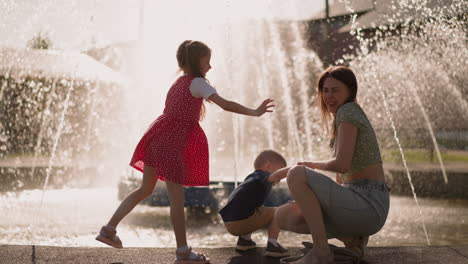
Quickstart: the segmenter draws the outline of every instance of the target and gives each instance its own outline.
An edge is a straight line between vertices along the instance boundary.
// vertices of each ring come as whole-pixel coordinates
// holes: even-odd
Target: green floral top
[[[360,106],[354,102],[344,103],[338,110],[335,119],[335,125],[337,130],[341,123],[350,123],[354,125],[358,128],[358,133],[355,146],[350,170],[342,175],[343,180],[370,165],[382,163],[382,161],[378,143],[375,133],[371,124],[366,115]],[[336,144],[337,140],[336,139],[333,148],[335,158],[336,156]]]

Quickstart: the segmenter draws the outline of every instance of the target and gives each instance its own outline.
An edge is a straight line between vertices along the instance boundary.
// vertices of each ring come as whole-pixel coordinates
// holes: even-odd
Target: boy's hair
[[[212,50],[205,44],[203,42],[190,40],[185,40],[178,47],[176,56],[177,58],[179,68],[187,67],[191,72],[194,77],[200,77],[204,78],[205,77],[202,73],[200,67],[200,59],[210,54]]]
[[[265,163],[269,162],[280,163],[286,167],[287,163],[285,159],[282,155],[277,152],[273,150],[264,150],[257,156],[254,162],[254,168],[257,169],[261,168]]]

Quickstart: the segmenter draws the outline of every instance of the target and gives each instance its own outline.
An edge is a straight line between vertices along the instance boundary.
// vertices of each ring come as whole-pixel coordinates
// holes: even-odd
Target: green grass
[[[435,152],[431,156],[431,152],[427,150],[414,149],[404,150],[405,159],[409,163],[425,163],[438,162],[438,158]],[[468,151],[441,151],[442,160],[445,162],[468,162]],[[397,150],[382,150],[382,158],[384,162],[395,163],[400,163],[402,160],[400,152]]]

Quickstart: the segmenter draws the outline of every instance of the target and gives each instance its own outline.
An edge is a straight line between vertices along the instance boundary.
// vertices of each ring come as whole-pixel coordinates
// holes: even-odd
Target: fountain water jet
[[[43,134],[44,134],[45,124],[47,121],[47,117],[50,110],[50,105],[52,101],[52,99],[50,95],[49,95],[46,100],[45,107],[44,111],[41,114],[41,118],[37,142],[34,148],[34,155],[32,163],[31,173],[31,177],[34,177],[34,173],[36,168],[38,155],[40,151],[40,148],[42,144]],[[52,81],[51,90],[50,94],[54,94],[56,86],[57,81],[56,79]]]
[[[408,166],[406,160],[404,152],[399,139],[397,135],[397,131],[394,123],[393,118],[388,108],[387,100],[386,99],[385,95],[382,91],[380,86],[377,87],[380,87],[379,92],[382,98],[383,104],[388,117],[389,117],[390,124],[392,128],[395,141],[397,144],[401,157],[402,157],[403,165],[405,169],[412,192],[414,200],[418,209],[420,217],[421,215],[422,217],[422,212],[417,197]],[[422,224],[423,229],[425,236],[427,245],[430,245],[430,241],[428,235],[426,225],[423,219]]]
[[[292,93],[291,84],[289,80],[291,79],[292,75],[288,68],[285,67],[283,63],[286,61],[286,55],[280,43],[280,36],[277,28],[270,23],[269,25],[269,29],[272,33],[271,37],[273,42],[273,46],[277,54],[276,58],[277,64],[282,66],[280,69],[280,77],[281,85],[283,89],[283,93],[282,97],[286,110],[286,116],[291,117],[287,119],[288,141],[287,145],[293,147],[288,149],[288,156],[294,156],[293,148],[299,150],[298,156],[300,160],[304,160],[304,155],[301,146],[300,138],[298,132],[298,127],[296,121],[294,117],[294,111],[292,108],[294,104],[291,97]]]
[[[448,184],[448,180],[444,164],[441,155],[439,148],[433,129],[426,111],[425,110],[420,98],[417,92],[414,88],[411,87],[410,90],[412,92],[414,97],[417,104],[420,108],[423,116],[425,120],[433,142],[436,152],[440,166],[442,171],[445,184]]]
[[[70,97],[74,87],[74,78],[72,78],[72,80],[70,84],[65,98],[63,110],[60,116],[58,127],[53,143],[52,149],[51,150],[51,154],[46,172],[46,176],[43,187],[42,188],[43,193],[42,191],[41,201],[39,205],[39,211],[42,206],[42,204],[45,193],[49,180],[52,167],[55,161],[57,147],[62,134],[64,124],[65,116],[67,113],[69,106]]]

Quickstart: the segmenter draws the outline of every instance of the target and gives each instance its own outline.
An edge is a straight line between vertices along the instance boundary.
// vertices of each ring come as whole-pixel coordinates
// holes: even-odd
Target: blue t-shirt
[[[245,179],[230,195],[226,206],[219,211],[220,216],[221,215],[224,222],[236,221],[248,218],[254,214],[256,208],[263,205],[272,187],[272,183],[268,181],[269,172],[259,170],[255,170],[252,174],[248,175]]]

